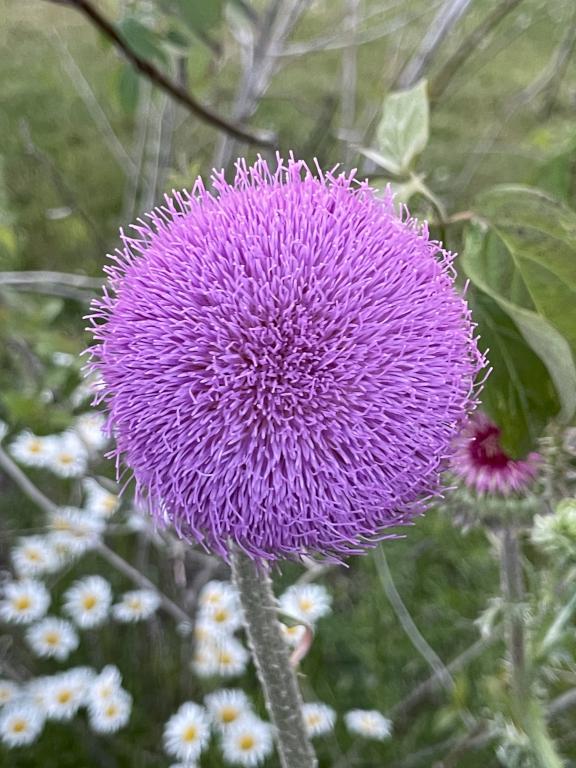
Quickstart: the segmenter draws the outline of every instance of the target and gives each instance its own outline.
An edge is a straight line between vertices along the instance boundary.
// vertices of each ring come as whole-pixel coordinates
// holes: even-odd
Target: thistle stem
[[[257,672],[264,692],[269,715],[276,729],[277,746],[282,768],[317,768],[317,761],[311,744],[307,735],[302,713],[302,700],[294,671],[291,666],[287,647],[281,633],[277,616],[277,605],[272,591],[271,582],[265,564],[257,564],[237,548],[231,548],[231,563],[234,582],[239,592],[249,642]]]
[[[522,572],[520,544],[516,532],[507,524],[501,533],[500,556],[502,589],[506,603],[507,644],[512,666],[512,700],[514,716],[528,737],[534,755],[540,768],[560,768],[564,765],[548,732],[545,716],[539,703],[533,693],[530,681],[530,671],[526,656],[526,643],[524,622],[518,606],[524,598],[524,586]]]

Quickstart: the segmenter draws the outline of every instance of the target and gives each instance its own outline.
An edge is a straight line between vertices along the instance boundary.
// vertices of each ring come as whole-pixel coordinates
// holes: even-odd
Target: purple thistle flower
[[[361,551],[385,536],[389,527],[407,524],[438,491],[438,475],[465,416],[474,404],[474,377],[482,365],[467,305],[455,291],[451,256],[429,239],[426,227],[395,213],[390,195],[383,201],[351,174],[312,173],[304,163],[291,159],[272,172],[261,158],[251,167],[239,160],[234,184],[229,185],[222,174],[214,174],[212,193],[198,179],[191,194],[177,193],[133,227],[135,236],[122,235],[124,248],[116,252],[104,296],[93,304],[93,364],[103,377],[110,429],[118,442],[116,451],[133,471],[138,491],[158,521],[172,524],[179,533],[226,557],[232,541],[253,557],[270,559],[311,554],[334,557]]]

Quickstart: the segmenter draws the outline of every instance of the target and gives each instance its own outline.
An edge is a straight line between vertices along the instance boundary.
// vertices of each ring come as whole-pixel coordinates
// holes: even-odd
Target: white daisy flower
[[[331,597],[324,586],[316,584],[297,584],[288,588],[284,594],[280,597],[279,602],[280,607],[285,613],[298,619],[302,619],[312,624],[329,613],[331,609]]]
[[[229,582],[213,580],[205,584],[200,592],[199,597],[199,603],[200,607],[211,606],[225,604],[230,605],[238,602],[238,594],[236,588]]]
[[[365,738],[382,741],[389,737],[392,731],[392,722],[376,710],[364,710],[356,709],[345,714],[344,719],[347,727],[350,732],[361,736]]]
[[[89,720],[92,730],[98,733],[112,733],[116,732],[125,726],[129,721],[132,709],[132,698],[129,693],[121,689],[114,690],[114,692],[98,705],[92,704],[89,708]]]
[[[216,677],[230,678],[239,676],[245,672],[249,659],[248,651],[237,639],[231,636],[221,635],[211,641],[197,644],[192,664],[193,668],[199,677]]]
[[[109,582],[99,576],[88,576],[75,582],[67,591],[64,596],[65,600],[64,609],[77,625],[84,629],[97,627],[104,623],[108,616],[112,598],[112,591]]]
[[[216,603],[207,603],[201,606],[199,613],[199,620],[206,629],[212,634],[226,633],[231,634],[243,626],[243,619],[239,601],[234,597],[223,599]]]
[[[95,480],[91,478],[85,478],[82,482],[83,487],[86,498],[85,509],[89,512],[105,519],[110,518],[118,508],[120,503],[117,495],[110,492],[103,487]]]
[[[225,761],[233,765],[246,766],[258,766],[272,753],[273,747],[272,727],[254,716],[248,715],[233,724],[223,732],[222,747]]]
[[[319,703],[305,703],[303,706],[303,717],[308,735],[312,737],[323,735],[333,730],[336,719],[336,713],[332,708],[325,704]]]
[[[82,666],[45,679],[44,688],[39,697],[43,702],[47,718],[60,721],[69,721],[86,702],[89,689],[93,676],[93,672]]]
[[[298,646],[302,640],[306,632],[306,627],[300,624],[289,626],[283,623],[280,623],[281,632],[286,642],[290,647],[294,648]]]
[[[30,431],[26,430],[18,435],[13,441],[10,446],[10,452],[15,459],[20,463],[26,466],[35,467],[44,467],[49,458],[51,442],[51,437],[43,437],[37,436]]]
[[[72,559],[80,556],[99,545],[105,524],[103,520],[84,511],[73,507],[64,507],[50,514],[48,540],[62,560]]]
[[[167,754],[185,762],[190,762],[197,759],[209,741],[210,733],[210,726],[208,717],[204,708],[192,702],[186,702],[178,710],[166,723],[163,734],[164,747]]]
[[[132,623],[148,619],[154,614],[159,607],[161,602],[157,593],[151,590],[135,590],[124,593],[121,597],[120,602],[113,606],[112,611],[112,615],[117,621],[125,623]]]
[[[58,435],[52,436],[48,439],[48,454],[44,466],[55,474],[64,478],[77,477],[86,473],[88,461],[88,452],[82,441],[74,431],[68,431]]]
[[[39,581],[28,579],[10,582],[4,588],[4,598],[0,603],[0,619],[10,623],[29,624],[41,618],[45,615],[51,600],[50,595],[44,584]]]
[[[30,536],[25,538],[21,538],[19,542],[11,551],[11,556],[14,568],[19,577],[33,577],[56,571],[59,566],[59,558],[50,543],[47,537],[37,536]]]
[[[90,689],[88,699],[88,707],[100,708],[121,689],[121,682],[122,680],[120,672],[116,666],[112,665],[107,665],[93,680]]]
[[[26,639],[33,652],[41,658],[54,658],[60,661],[65,660],[79,645],[78,635],[70,622],[56,617],[47,617],[40,622],[29,627],[26,633]]]
[[[6,746],[10,748],[28,745],[36,741],[44,726],[45,718],[41,709],[32,701],[26,698],[21,698],[1,709],[0,714],[0,739]]]
[[[241,689],[222,689],[206,696],[204,702],[211,717],[212,721],[218,728],[223,729],[229,726],[251,712],[251,705],[247,696]]]
[[[0,707],[1,707],[14,701],[20,694],[21,690],[19,685],[10,680],[0,679]]]
[[[97,451],[101,450],[106,444],[108,439],[104,432],[104,427],[106,419],[103,413],[96,411],[84,413],[77,417],[74,423],[74,429],[82,441],[90,450]]]

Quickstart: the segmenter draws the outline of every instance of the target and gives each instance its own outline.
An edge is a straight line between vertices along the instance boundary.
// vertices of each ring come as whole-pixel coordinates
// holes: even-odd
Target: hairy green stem
[[[526,654],[525,628],[520,609],[520,605],[524,598],[524,588],[522,571],[520,546],[517,533],[507,524],[501,533],[500,548],[501,580],[506,609],[507,643],[512,669],[512,704],[514,716],[528,737],[532,751],[540,768],[563,768],[563,763],[549,734],[544,713],[541,706],[531,690],[530,677]]]
[[[524,628],[522,618],[519,613],[520,607],[524,594],[519,545],[516,533],[507,525],[502,532],[500,546],[500,557],[502,590],[505,598],[507,634],[507,642],[512,668],[512,687],[514,708],[522,713],[526,700],[527,688]]]
[[[276,730],[276,740],[282,768],[316,768],[317,762],[311,743],[307,735],[302,713],[302,700],[294,671],[291,666],[287,647],[281,633],[277,615],[277,606],[273,595],[270,578],[264,564],[257,564],[236,547],[231,550],[231,563],[234,582],[239,592],[251,651],[260,681],[264,691],[268,712]]]

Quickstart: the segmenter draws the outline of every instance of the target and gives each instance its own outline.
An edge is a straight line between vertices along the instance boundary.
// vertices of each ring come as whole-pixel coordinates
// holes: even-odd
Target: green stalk
[[[295,673],[290,663],[288,648],[281,634],[277,613],[277,608],[266,564],[257,564],[235,546],[231,551],[231,563],[234,582],[239,592],[244,615],[244,620],[255,666],[265,695],[267,709],[276,730],[277,747],[282,768],[317,768],[317,761],[305,727],[302,712],[302,700]]]

